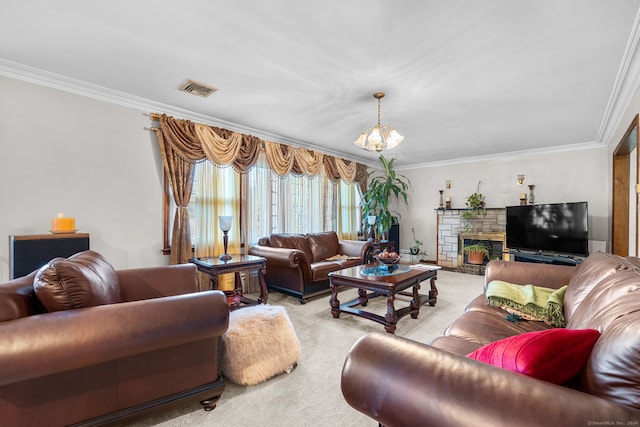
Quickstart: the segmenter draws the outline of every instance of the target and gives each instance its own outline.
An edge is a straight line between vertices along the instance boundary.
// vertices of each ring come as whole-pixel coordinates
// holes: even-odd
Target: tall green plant
[[[387,160],[382,154],[379,159],[383,167],[382,172],[377,171],[373,171],[369,173],[370,180],[368,189],[364,195],[364,202],[362,212],[362,216],[363,224],[366,224],[366,216],[373,215],[377,216],[376,225],[379,237],[389,231],[394,222],[394,216],[389,207],[389,200],[392,196],[396,199],[408,204],[406,191],[410,188],[410,182],[405,176],[396,174],[393,168],[394,159]]]

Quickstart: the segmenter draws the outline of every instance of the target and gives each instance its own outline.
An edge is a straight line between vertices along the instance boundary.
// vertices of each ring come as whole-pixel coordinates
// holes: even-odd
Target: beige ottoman
[[[231,382],[240,385],[254,385],[265,381],[279,374],[291,371],[296,365],[301,352],[301,348],[293,327],[283,306],[257,305],[231,311],[229,317],[229,327],[222,339],[222,373]]]

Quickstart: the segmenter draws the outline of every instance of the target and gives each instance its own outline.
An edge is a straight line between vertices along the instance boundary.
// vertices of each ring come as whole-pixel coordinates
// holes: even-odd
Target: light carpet
[[[384,327],[372,321],[343,313],[339,319],[334,319],[330,313],[329,296],[321,296],[301,305],[296,298],[271,291],[267,303],[285,307],[303,349],[296,369],[290,373],[281,375],[255,386],[239,386],[228,383],[224,392],[214,411],[206,412],[197,404],[179,408],[136,422],[133,426],[225,426],[250,427],[259,426],[272,427],[325,426],[375,426],[376,422],[351,408],[343,399],[340,387],[341,370],[348,351],[358,338],[370,332],[384,332]],[[446,327],[461,314],[468,303],[482,292],[483,276],[440,270],[436,282],[439,293],[437,304],[433,306],[423,305],[417,320],[407,316],[397,323],[396,335],[425,343],[442,334]],[[378,298],[369,302],[368,309],[382,315],[387,311],[385,298]],[[338,295],[342,304],[358,296],[355,290],[348,289]],[[398,296],[396,300],[396,309],[407,304],[410,297]],[[429,287],[425,281],[420,292],[427,294]]]

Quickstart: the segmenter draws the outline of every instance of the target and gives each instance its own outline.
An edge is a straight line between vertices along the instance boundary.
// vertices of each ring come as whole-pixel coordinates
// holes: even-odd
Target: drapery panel
[[[177,207],[174,221],[171,245],[171,264],[188,262],[191,257],[191,243],[189,227],[189,218],[186,207],[190,200],[193,181],[194,163],[207,160],[218,166],[231,165],[237,172],[246,173],[255,165],[261,152],[265,153],[270,168],[278,175],[284,176],[290,173],[297,175],[315,176],[323,171],[329,179],[336,181],[340,179],[350,183],[355,183],[365,192],[367,183],[367,166],[320,153],[311,150],[263,140],[251,135],[245,135],[229,130],[203,124],[196,124],[188,120],[177,119],[163,114],[152,114],[151,118],[160,122],[160,127],[155,129],[160,147],[165,171],[168,177]],[[240,217],[240,211],[233,214]]]
[[[171,264],[178,264],[187,262],[191,257],[191,242],[188,211],[186,209],[190,199],[193,183],[194,163],[183,158],[179,154],[165,137],[162,132],[157,132],[158,141],[165,171],[168,177],[170,185],[176,205],[172,235],[170,261]]]
[[[251,135],[247,135],[205,124],[195,124],[188,120],[176,119],[166,115],[152,114],[152,119],[161,121],[157,133],[163,133],[166,140],[178,157],[190,162],[198,162],[207,159],[219,166],[230,165],[239,172],[245,173],[255,165],[261,150],[265,152],[268,164],[275,173],[282,176],[292,173],[299,175],[316,176],[324,166],[328,177],[334,181],[341,179],[350,183],[355,182],[366,185],[367,169],[365,165],[316,152],[302,147],[294,147],[279,143],[263,140]]]

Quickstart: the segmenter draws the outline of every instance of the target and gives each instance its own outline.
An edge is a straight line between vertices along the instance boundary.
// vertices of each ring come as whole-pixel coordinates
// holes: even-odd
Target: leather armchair
[[[228,326],[228,307],[224,293],[217,291],[199,292],[197,270],[194,264],[113,271],[120,290],[120,302],[53,311],[48,311],[34,290],[34,284],[38,279],[37,272],[0,284],[0,341],[4,343],[0,348],[0,411],[3,425],[26,426],[100,425],[180,402],[199,401],[208,409],[212,409],[224,390],[224,383],[220,375],[219,356],[221,338]],[[79,291],[76,279],[66,276],[72,292]],[[86,272],[100,271],[88,265],[76,267]],[[91,262],[95,252],[89,250],[85,261]]]
[[[307,298],[321,294],[330,292],[328,273],[365,263],[374,246],[371,242],[350,240],[338,240],[336,232],[323,232],[304,234],[275,234],[260,239],[258,245],[252,246],[249,250],[249,254],[264,257],[267,261],[265,280],[269,288],[298,297],[301,303],[305,303]],[[335,255],[342,255],[341,260]]]

